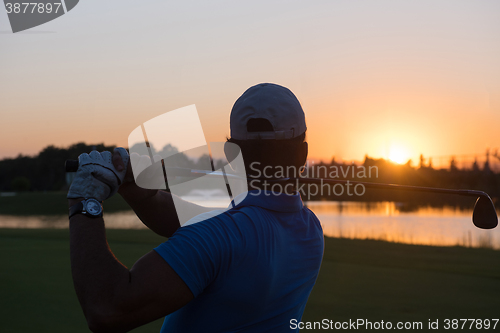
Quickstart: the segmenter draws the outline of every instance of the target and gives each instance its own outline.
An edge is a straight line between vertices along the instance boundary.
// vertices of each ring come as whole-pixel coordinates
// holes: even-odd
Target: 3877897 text
[[[440,329],[440,328],[448,330],[456,330],[461,329],[459,330],[476,329],[490,329],[494,330],[498,323],[499,319],[444,319],[441,328],[438,320],[433,321],[429,320],[429,328],[432,329]]]
[[[50,3],[27,2],[23,3],[4,3],[8,14],[14,13],[17,14],[30,14],[37,13],[41,14],[45,13],[49,14],[53,12],[57,14],[59,10],[63,10],[61,7],[62,3],[60,2]]]

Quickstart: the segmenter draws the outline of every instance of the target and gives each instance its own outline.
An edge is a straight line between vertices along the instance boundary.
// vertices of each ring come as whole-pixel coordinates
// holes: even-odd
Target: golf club
[[[300,177],[296,178],[264,179],[270,182],[297,182],[311,184],[348,184],[348,182],[354,186],[359,184],[369,188],[389,190],[421,192],[436,193],[465,196],[476,197],[477,199],[473,211],[472,221],[475,226],[482,229],[494,229],[498,224],[498,219],[494,205],[489,195],[485,192],[476,190],[435,188],[416,186],[377,183],[315,178]],[[241,177],[218,171],[199,170],[182,168],[169,168],[165,167],[165,172],[172,176],[191,177],[209,176],[210,177]],[[66,172],[75,172],[78,168],[78,160],[67,160],[65,164]]]

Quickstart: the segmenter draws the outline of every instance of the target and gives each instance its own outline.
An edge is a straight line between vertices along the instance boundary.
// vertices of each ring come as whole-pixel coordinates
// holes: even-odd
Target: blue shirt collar
[[[281,212],[296,212],[301,210],[304,206],[299,192],[295,192],[291,195],[283,193],[277,193],[269,191],[259,190],[254,190],[240,194],[230,204],[229,208],[233,208],[233,202],[240,202],[235,208],[239,208],[245,206],[255,206],[274,211]]]

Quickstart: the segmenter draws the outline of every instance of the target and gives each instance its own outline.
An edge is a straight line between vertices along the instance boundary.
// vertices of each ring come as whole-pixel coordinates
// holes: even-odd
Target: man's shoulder
[[[215,232],[219,232],[223,229],[228,229],[234,227],[243,220],[249,220],[248,213],[252,208],[242,210],[238,208],[232,208],[230,209],[218,209],[203,213],[196,216],[189,220],[177,230],[182,231],[198,232],[198,231],[206,233]],[[239,212],[243,212],[243,214],[238,214]]]
[[[293,201],[289,201],[290,205],[285,205],[281,204],[274,205],[273,201],[284,199],[271,197],[267,201],[261,200],[246,200],[235,206],[229,209],[216,209],[197,215],[185,223],[178,231],[201,233],[205,234],[210,233],[219,233],[223,230],[236,229],[242,230],[248,227],[253,228],[257,224],[268,223],[275,220],[285,221],[294,224],[300,221],[299,225],[304,225],[313,224],[321,228],[319,219],[307,206],[303,205],[300,198],[293,198]],[[285,198],[285,203],[290,198]]]
[[[231,221],[246,220],[257,214],[263,210],[265,210],[264,208],[252,205],[237,205],[233,207],[228,209],[216,209],[202,213],[192,218],[182,225],[182,228],[195,225],[211,225],[229,222]]]
[[[306,206],[305,205],[303,211],[309,216],[313,218],[319,222],[319,220],[316,214],[317,213],[314,213],[311,209]]]
[[[221,219],[215,219],[215,217],[217,217],[223,214],[226,210],[222,209],[213,209],[215,210],[208,211],[200,214],[192,218],[182,225],[182,227],[185,227],[200,223],[200,222],[211,221],[208,223],[213,223],[214,221],[218,221]]]

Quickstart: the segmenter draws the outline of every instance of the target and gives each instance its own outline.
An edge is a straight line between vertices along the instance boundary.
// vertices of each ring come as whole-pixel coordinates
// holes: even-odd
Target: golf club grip
[[[68,172],[75,172],[78,170],[79,162],[78,160],[66,160],[65,163],[65,171]]]

